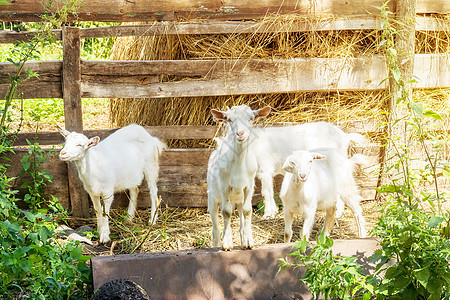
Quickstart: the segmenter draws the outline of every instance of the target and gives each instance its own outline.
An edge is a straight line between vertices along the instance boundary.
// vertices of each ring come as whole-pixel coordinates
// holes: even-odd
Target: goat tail
[[[366,155],[362,154],[354,154],[350,159],[353,163],[353,164],[357,165],[366,166],[368,165],[368,159]]]
[[[362,134],[356,133],[348,133],[347,135],[350,141],[351,141],[361,146],[366,146],[368,144],[368,140]]]
[[[160,156],[163,151],[168,149],[168,147],[166,143],[158,139],[157,140],[155,148],[155,153],[157,157],[161,157]]]

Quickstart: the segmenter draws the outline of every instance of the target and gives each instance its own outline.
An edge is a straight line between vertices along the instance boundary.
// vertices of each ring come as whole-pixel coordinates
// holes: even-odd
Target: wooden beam
[[[24,70],[27,70],[29,68],[33,71],[39,74],[52,74],[56,75],[61,73],[62,69],[63,62],[54,60],[55,61],[30,61],[26,62],[24,66]],[[0,77],[3,74],[16,73],[16,66],[9,62],[0,62]]]
[[[22,99],[46,98],[62,98],[62,92],[61,81],[53,82],[47,82],[36,80],[29,80],[22,84],[21,92],[23,92]],[[0,95],[5,95],[9,88],[9,84],[0,84]]]
[[[187,140],[192,139],[212,139],[215,135],[219,127],[217,126],[206,126],[184,125],[171,125],[169,126],[144,126],[150,134],[164,140],[173,139]],[[64,141],[63,137],[57,132],[38,132],[37,134],[33,132],[27,133],[23,132],[18,134],[17,138],[14,142],[14,146],[27,146],[26,140],[36,140],[41,145],[58,145],[63,143]],[[118,129],[85,130],[82,132],[89,137],[98,136],[103,139]]]
[[[63,64],[63,90],[66,130],[81,132],[83,129],[82,118],[81,95],[81,83],[80,52],[81,45],[79,33],[79,28],[75,27],[63,27],[63,57],[64,55]]]
[[[259,18],[274,14],[290,14],[322,16],[337,16],[376,15],[380,12],[372,6],[381,6],[383,0],[326,0],[313,2],[309,1],[287,0],[247,1],[219,0],[203,0],[199,1],[189,0],[180,1],[176,0],[159,1],[145,0],[126,1],[116,0],[96,0],[94,1],[83,1],[79,10],[74,14],[68,16],[68,21],[101,21],[106,22],[110,21],[123,22],[152,21],[150,20],[162,21],[195,19],[226,20],[241,20]],[[0,15],[0,21],[23,21],[36,22],[41,21],[41,15],[46,13],[41,1],[37,0],[14,1],[10,6],[3,6]],[[417,14],[450,14],[450,3],[446,0],[418,0],[416,10]],[[62,0],[55,0],[47,13],[57,13],[62,5]],[[390,11],[394,11],[395,1],[390,1]]]
[[[181,1],[177,0],[156,1],[150,0],[123,1],[119,0],[96,0],[94,1],[83,1],[79,10],[73,15],[68,15],[68,21],[109,21],[126,22],[149,21],[154,20],[161,21],[194,19],[241,20],[258,18],[273,14],[288,14],[293,13],[301,15],[325,15],[348,16],[374,14],[379,12],[372,6],[381,6],[383,0],[325,0],[317,2],[290,0],[269,0],[261,2],[256,1],[212,0],[185,0]],[[37,0],[22,0],[3,7],[0,13],[0,21],[41,21],[40,15],[47,13],[57,13],[62,5],[62,1],[53,1],[50,11],[46,12],[41,2]],[[446,0],[434,0],[440,3]],[[389,4],[393,8],[395,4]]]
[[[80,28],[80,39],[91,38],[118,37],[135,36],[170,35],[179,35],[192,34],[196,35],[207,34],[224,34],[261,33],[323,31],[344,30],[373,30],[380,29],[380,23],[377,17],[373,16],[368,17],[346,18],[328,18],[313,20],[307,18],[298,20],[294,22],[254,21],[239,22],[231,21],[201,21],[179,22],[161,22],[144,25],[133,25],[111,26],[91,28]],[[445,20],[433,17],[423,16],[417,16],[416,21],[416,27],[417,31],[450,31],[450,25]],[[13,32],[15,31],[0,31],[0,44],[6,43],[29,42],[37,31]],[[62,29],[56,29],[51,31],[57,41],[62,39]]]
[[[170,139],[178,139],[182,140],[197,139],[211,139],[216,136],[217,131],[219,130],[219,126],[199,125],[171,125],[169,126],[144,126],[150,134],[157,137],[165,140]],[[33,132],[20,132],[14,142],[15,147],[27,145],[26,140],[32,141],[36,140],[41,145],[60,145],[65,141],[59,133],[55,132],[38,132],[37,134]],[[376,134],[381,133],[380,126],[377,120],[371,119],[355,120],[343,122],[339,122],[336,124],[346,132],[356,132],[366,134]],[[84,133],[87,137],[99,136],[102,140],[118,129],[113,129],[85,130]],[[435,131],[438,127],[440,132],[444,133],[450,131],[448,124],[441,124],[443,122],[431,120],[424,129]],[[301,123],[292,123],[283,122],[270,124],[271,127],[296,125]],[[257,124],[256,126],[266,127],[268,124]],[[440,114],[443,119],[447,119],[448,116]],[[184,150],[175,150],[172,152],[184,151]],[[180,164],[186,163],[181,160]],[[219,137],[222,134],[218,133]]]
[[[64,27],[62,31],[63,41],[63,91],[65,118],[65,125],[67,130],[80,132],[83,131],[81,101],[81,75],[80,60],[81,42],[79,34],[79,28],[73,27]],[[89,217],[89,201],[88,196],[78,176],[74,163],[68,161],[68,172],[69,194],[71,205],[73,215],[77,217]]]
[[[381,28],[379,18],[374,16],[361,17],[360,16],[353,18],[326,18],[314,20],[307,18],[283,22],[282,19],[278,21],[247,21],[243,22],[227,21],[202,21],[180,22],[165,22],[142,25],[132,25],[114,26],[91,28],[82,28],[80,34],[82,38],[119,37],[134,36],[169,35],[187,35],[220,34],[267,33],[287,32],[330,31],[353,30],[375,30]],[[445,21],[438,18],[425,16],[418,16],[416,20],[416,28],[420,31],[450,31],[450,26]]]
[[[25,62],[24,71],[30,69],[39,74],[39,78],[32,78],[23,82],[22,83],[22,90],[24,99],[35,98],[62,98],[61,76],[62,68],[62,61],[38,61],[40,62],[31,61],[26,63]],[[10,74],[14,74],[17,72],[16,67],[12,63],[7,62],[3,63],[0,63],[0,95],[4,95],[9,88]],[[21,78],[25,78],[27,72],[22,72]]]
[[[207,79],[187,79],[171,82],[145,84],[117,83],[108,82],[107,77],[97,77],[96,82],[90,81],[82,81],[82,97],[93,98],[153,98],[217,96],[230,95],[284,93],[289,92],[362,90],[375,90],[387,88],[386,83],[380,84],[387,76],[383,57],[379,56],[374,57],[352,58],[279,59],[269,60],[225,60],[212,62],[199,60],[165,61],[166,69],[157,71],[162,65],[162,61],[154,62],[155,68],[151,68],[152,63],[142,63],[143,69],[153,73],[161,71],[167,74],[182,73],[187,69],[192,70],[194,74],[209,74]],[[414,73],[419,79],[413,88],[450,88],[450,65],[448,55],[443,55],[417,54]],[[117,62],[99,62],[96,68],[101,68],[101,63],[107,69]],[[136,62],[130,62],[128,67],[135,63],[135,70],[142,66]]]
[[[33,39],[37,31],[24,31],[20,32],[10,31],[0,31],[0,44],[5,43],[12,43],[29,42]],[[53,29],[55,30],[51,30],[51,34],[55,37],[56,40],[62,40],[62,30],[60,29]]]
[[[355,58],[286,59],[266,60],[247,59],[237,60],[191,60],[157,61],[81,61],[82,83],[82,97],[101,98],[107,97],[138,98],[189,97],[248,94],[280,93],[291,92],[319,91],[370,90],[383,89],[387,87],[379,84],[387,75],[382,56]],[[413,88],[450,88],[450,66],[449,57],[445,54],[416,54],[414,74],[419,80]],[[62,97],[62,91],[59,84],[62,62],[32,62],[28,65],[33,70],[41,74],[41,79],[33,79],[23,83],[24,98],[55,98]],[[14,67],[9,63],[0,63],[0,75],[0,90],[0,94],[5,93],[8,87],[7,82],[1,82]],[[154,83],[154,76],[162,74],[184,76],[183,80],[172,82]],[[79,84],[76,80],[67,82],[67,84]],[[82,119],[80,113],[77,118]],[[81,103],[78,109],[81,111]]]

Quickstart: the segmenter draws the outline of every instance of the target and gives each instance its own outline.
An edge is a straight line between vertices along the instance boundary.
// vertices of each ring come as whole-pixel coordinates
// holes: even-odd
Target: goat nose
[[[62,151],[61,150],[60,155],[65,155],[66,153],[66,151]]]
[[[300,174],[300,177],[303,181],[306,177],[306,174]]]
[[[240,132],[236,133],[238,137],[242,137],[244,134],[244,132]]]

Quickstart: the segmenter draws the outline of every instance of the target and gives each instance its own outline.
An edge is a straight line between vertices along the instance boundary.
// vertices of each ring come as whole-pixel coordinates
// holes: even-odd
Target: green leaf
[[[428,226],[431,228],[433,228],[439,225],[444,219],[445,218],[435,216],[430,218]]]
[[[35,221],[37,217],[38,216],[33,213],[28,211],[23,211],[24,214],[27,219],[31,222],[35,222]]]
[[[324,230],[322,230],[318,238],[317,239],[317,243],[320,247],[321,246],[325,244],[325,234]]]
[[[391,71],[394,79],[398,84],[401,76],[401,74],[400,70],[396,69],[395,69]]]
[[[450,272],[446,272],[446,273],[441,274],[441,276],[446,282],[448,287],[449,285],[450,287]]]
[[[11,3],[7,2],[9,1],[4,0],[0,0],[0,5],[11,5]]]
[[[423,113],[424,118],[425,117],[430,117],[436,120],[441,120],[441,121],[443,120],[439,114],[431,110],[428,110]]]
[[[330,249],[333,245],[333,240],[327,236],[325,236],[325,242],[323,246],[325,247],[323,248]]]
[[[423,116],[423,104],[421,103],[410,102],[409,105],[410,107],[419,118],[422,118]]]
[[[306,248],[308,244],[308,240],[305,239],[307,238],[303,238],[303,239],[300,243],[300,250],[303,254],[304,253],[306,252]]]
[[[380,193],[394,193],[398,191],[398,187],[397,187],[394,185],[384,185],[377,188],[375,189]]]
[[[371,298],[371,294],[366,292],[366,293],[363,294],[362,299],[363,300],[370,300]]]
[[[30,163],[28,162],[23,162],[22,164],[22,168],[25,172],[26,171],[29,169],[30,165]]]
[[[42,226],[38,229],[38,233],[41,239],[41,241],[45,242],[52,235],[48,228],[46,226]]]
[[[405,289],[410,283],[411,282],[411,278],[408,276],[405,275],[405,274],[402,276],[398,276],[394,279],[394,283],[393,285],[396,290],[401,291]]]
[[[443,175],[445,178],[450,180],[450,170],[445,168],[443,170]]]
[[[430,279],[426,287],[427,291],[431,294],[432,294],[433,298],[432,299],[440,299],[440,294],[441,296],[443,286],[442,281],[438,278],[434,277],[431,281]],[[436,297],[437,295],[437,298]]]
[[[407,299],[417,299],[418,297],[418,293],[416,289],[412,286],[409,286],[402,294],[402,298]]]
[[[414,276],[423,287],[427,287],[428,282],[430,277],[430,271],[428,267],[424,268],[414,272]]]
[[[387,268],[389,269],[386,270],[385,277],[387,279],[395,279],[395,277],[401,273],[401,270],[394,265],[391,266]]]
[[[379,48],[381,48],[387,41],[388,40],[383,40],[376,46]],[[381,26],[382,28],[385,22],[385,20],[381,20],[380,22],[381,24]]]

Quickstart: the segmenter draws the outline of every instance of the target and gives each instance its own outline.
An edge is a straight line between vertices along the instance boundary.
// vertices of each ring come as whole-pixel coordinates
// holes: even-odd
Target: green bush
[[[298,267],[302,266],[307,267],[304,277],[299,280],[310,289],[313,299],[317,299],[321,294],[324,299],[371,299],[375,287],[371,284],[372,278],[365,275],[362,266],[356,262],[357,257],[340,256],[334,255],[331,248],[333,245],[333,240],[325,235],[323,230],[317,240],[317,245],[311,247],[306,239],[300,241],[296,241],[292,247],[297,250],[287,255],[293,258],[292,263],[287,259],[280,259],[281,263],[279,271],[291,267]]]
[[[11,188],[11,179],[6,176],[7,165],[0,165],[0,276],[0,297],[7,298],[19,297],[33,299],[87,299],[92,290],[92,280],[90,276],[91,272],[86,262],[90,257],[82,255],[80,242],[63,242],[57,238],[57,224],[55,220],[64,217],[65,213],[55,197],[45,202],[49,204],[44,207],[44,199],[41,193],[48,179],[48,173],[39,169],[42,160],[36,160],[30,164],[30,155],[26,155],[23,160],[23,164],[29,168],[33,164],[34,172],[33,184],[28,185],[31,193],[27,193],[24,199],[39,198],[39,203],[30,202],[35,209],[26,210],[19,209],[16,202],[20,200],[16,198],[17,191]],[[32,147],[38,147],[35,143]]]

